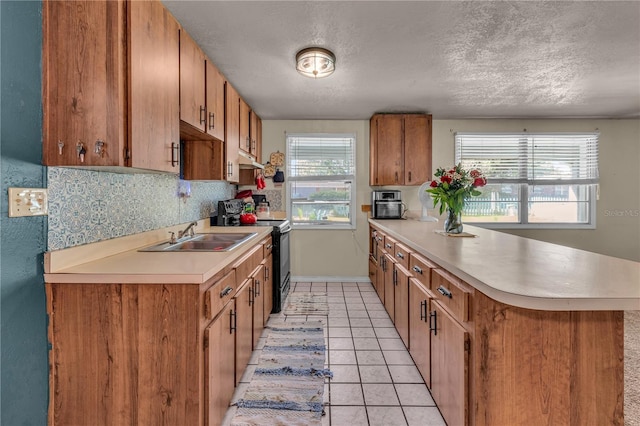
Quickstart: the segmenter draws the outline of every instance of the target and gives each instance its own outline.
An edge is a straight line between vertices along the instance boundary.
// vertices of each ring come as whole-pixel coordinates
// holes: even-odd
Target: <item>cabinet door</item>
[[[127,112],[126,71],[126,10],[124,1],[44,1],[43,6],[43,60],[43,164],[49,166],[125,166],[124,154],[127,142],[126,116]],[[99,139],[105,143],[101,152],[95,153],[95,144]],[[82,160],[76,148],[79,143],[83,145],[86,152]]]
[[[258,124],[260,119],[256,113],[252,110],[250,110],[250,117],[249,121],[250,129],[249,127],[250,143],[250,154],[256,158],[258,158],[257,154],[258,146]]]
[[[253,321],[252,317],[254,296],[253,295],[253,280],[250,278],[243,282],[235,297],[236,319],[235,350],[235,383],[238,385],[252,352],[252,337]]]
[[[225,152],[226,162],[225,175],[227,181],[235,183],[239,181],[240,174],[239,171],[239,161],[238,154],[240,139],[240,130],[239,117],[240,99],[238,93],[228,81],[225,84]]]
[[[394,265],[395,271],[395,287],[394,304],[395,326],[406,347],[410,348],[409,333],[409,315],[408,311],[409,307],[409,278],[410,274],[399,262]]]
[[[370,151],[371,159],[371,168],[370,185],[400,185],[404,184],[403,163],[403,124],[402,115],[388,114],[375,115],[372,119],[375,128],[370,131],[375,132],[375,137],[371,141]]]
[[[265,287],[263,278],[264,274],[264,265],[261,264],[256,270],[253,276],[253,315],[253,329],[252,333],[253,337],[253,343],[252,348],[255,349],[264,328],[264,287]]]
[[[224,154],[224,143],[216,140],[196,140],[194,141],[187,141],[183,142],[183,159],[184,163],[183,172],[183,179],[188,180],[224,180],[225,165]]]
[[[256,149],[255,151],[256,161],[262,164],[264,164],[262,157],[262,121],[260,117],[256,115]]]
[[[409,114],[404,117],[404,185],[420,185],[428,180],[432,179],[432,124],[430,115]]]
[[[385,253],[383,257],[384,259],[383,269],[384,279],[384,291],[385,295],[384,302],[385,308],[391,319],[395,324],[395,278],[394,267],[395,261],[392,255]]]
[[[274,289],[273,278],[273,257],[270,253],[264,261],[263,293],[264,291],[264,310],[263,323],[266,325],[267,322],[273,309],[273,293]]]
[[[431,388],[431,353],[430,332],[428,319],[428,315],[430,308],[430,298],[426,290],[415,278],[410,278],[409,283],[409,350],[416,365],[428,387]]]
[[[203,132],[206,130],[205,83],[205,56],[203,52],[200,48],[183,28],[180,33],[180,120]]]
[[[431,393],[447,424],[454,425],[466,425],[468,421],[468,353],[466,349],[468,334],[463,327],[452,318],[435,300],[432,304],[431,325],[434,329],[431,339],[431,353],[432,359],[431,380],[432,384]]]
[[[376,290],[380,299],[384,304],[386,299],[385,294],[385,278],[384,263],[385,261],[384,252],[380,243],[377,248],[377,257],[378,261],[376,273],[376,285],[375,283]]]
[[[239,149],[247,153],[251,152],[250,125],[250,108],[248,104],[240,97],[239,124],[240,128],[239,143]]]
[[[235,384],[234,354],[235,350],[235,322],[237,318],[235,310],[235,303],[232,299],[223,309],[217,318],[213,320],[205,330],[204,335],[205,340],[204,349],[204,376],[205,414],[204,412],[205,425],[210,426],[220,425],[227,410],[233,395]]]
[[[224,115],[225,101],[224,84],[225,82],[224,77],[217,68],[211,61],[207,60],[206,63],[206,103],[207,115],[206,132],[221,141],[224,141],[224,129],[225,119]]]
[[[179,173],[179,140],[180,136],[179,95],[179,34],[178,23],[159,1],[134,1],[127,3],[129,14],[129,59],[130,65],[129,96],[129,144],[130,156],[129,163],[131,167]]]

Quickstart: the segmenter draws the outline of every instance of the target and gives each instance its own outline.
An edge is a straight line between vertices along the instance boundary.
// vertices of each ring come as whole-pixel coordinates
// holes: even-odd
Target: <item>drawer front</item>
[[[236,274],[235,270],[233,270],[219,280],[204,292],[204,314],[206,319],[213,319],[223,308],[227,302],[233,298],[237,290],[236,279]]]
[[[236,271],[236,283],[238,287],[248,278],[263,260],[263,244],[259,244],[252,249],[244,256],[233,266]]]
[[[269,237],[267,239],[263,240],[263,258],[267,258],[272,252],[273,244],[272,239],[273,238]]]
[[[392,238],[388,236],[384,236],[384,240],[383,249],[384,251],[393,255],[394,255],[395,251],[395,244],[398,242]]]
[[[431,284],[430,288],[436,299],[459,321],[468,321],[469,317],[469,302],[470,292],[464,286],[459,279],[439,269],[433,269],[431,277]]]
[[[394,256],[397,262],[402,265],[405,269],[409,269],[409,264],[410,254],[413,252],[408,248],[400,243],[396,243],[394,250]]]
[[[420,255],[413,253],[411,253],[409,257],[409,269],[413,277],[417,279],[426,289],[430,289],[431,277],[431,270],[436,268],[437,266],[433,264]]]

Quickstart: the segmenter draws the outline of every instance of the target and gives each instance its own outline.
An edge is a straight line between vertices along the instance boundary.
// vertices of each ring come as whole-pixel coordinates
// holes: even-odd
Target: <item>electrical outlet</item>
[[[46,188],[8,188],[9,208],[9,217],[34,216],[48,215],[48,196]]]

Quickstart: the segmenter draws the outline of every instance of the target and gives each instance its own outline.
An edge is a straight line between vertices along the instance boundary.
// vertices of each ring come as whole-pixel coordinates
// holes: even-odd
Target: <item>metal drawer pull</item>
[[[386,243],[385,246],[385,247],[390,249],[391,248],[391,244]]]
[[[396,257],[401,258],[399,259],[404,259],[404,255],[400,252],[399,251],[396,255]]]
[[[259,280],[255,280],[255,284],[256,288],[255,292],[255,296],[259,296],[260,294],[260,282]]]
[[[420,302],[420,320],[426,322],[427,318],[427,312],[426,308],[427,306],[427,302],[428,301],[424,300]]]
[[[438,292],[445,296],[449,298],[452,298],[452,293],[447,289],[442,286],[439,286],[437,289]]]
[[[236,314],[233,310],[231,311],[230,312],[230,334],[232,334],[235,329],[236,331],[237,323]]]
[[[222,298],[230,294],[233,290],[234,289],[230,286],[227,286],[225,289],[220,292],[220,298]]]
[[[205,124],[206,120],[206,109],[204,106],[200,106],[200,116],[199,118],[200,124]]]
[[[420,274],[423,274],[423,270],[417,266],[413,266],[412,270]]]
[[[268,250],[272,249],[273,245],[274,244],[268,244],[266,247],[267,251]]]
[[[392,272],[393,274],[393,283],[396,287],[398,284],[397,273],[397,269],[394,268]]]
[[[266,282],[268,280],[270,276],[270,272],[269,267],[265,267],[265,278],[264,278]]]
[[[433,310],[430,314],[429,319],[429,325],[430,331],[432,331],[436,336],[437,334],[437,311]]]
[[[255,299],[254,296],[253,292],[253,288],[251,287],[250,286],[248,290],[249,294],[249,298],[248,303],[249,301],[249,306],[252,306]]]
[[[210,112],[209,115],[209,129],[214,129],[215,127],[215,114],[212,112]]]

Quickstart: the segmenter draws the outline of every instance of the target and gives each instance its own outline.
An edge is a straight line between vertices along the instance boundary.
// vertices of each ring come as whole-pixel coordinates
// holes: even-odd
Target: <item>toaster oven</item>
[[[398,190],[377,190],[372,192],[372,217],[376,219],[401,219],[404,212],[404,206],[401,197],[401,192]]]

